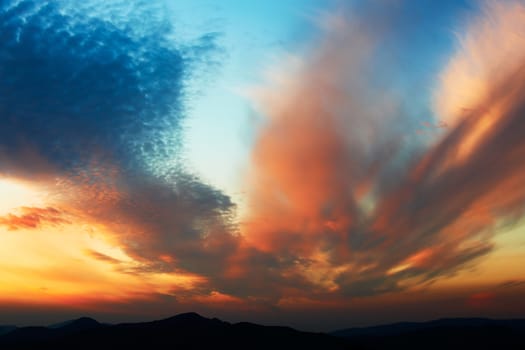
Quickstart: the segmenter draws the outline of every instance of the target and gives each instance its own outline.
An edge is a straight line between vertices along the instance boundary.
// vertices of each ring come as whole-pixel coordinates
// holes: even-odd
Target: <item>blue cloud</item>
[[[216,40],[220,34],[215,32],[205,33],[191,42],[177,42],[172,23],[162,10],[162,1],[114,0],[108,3],[98,0],[85,1],[81,4],[75,1],[0,0],[0,172],[20,172],[31,178],[51,165],[52,171],[71,180],[74,186],[83,181],[93,183],[113,181],[106,178],[107,170],[118,168],[118,180],[112,184],[120,196],[109,204],[100,202],[105,193],[95,193],[99,187],[95,186],[85,198],[75,198],[73,203],[100,222],[113,223],[120,220],[138,227],[148,234],[126,236],[120,231],[123,248],[140,260],[145,260],[145,269],[167,269],[156,260],[159,252],[176,255],[182,268],[206,273],[215,270],[224,263],[227,254],[235,245],[228,226],[234,206],[229,197],[201,181],[179,162],[181,139],[181,123],[185,115],[186,87],[207,71],[206,66],[215,64],[218,56]],[[208,242],[215,237],[231,237],[210,250]],[[45,166],[33,162],[35,153]]]
[[[94,152],[106,154],[123,167],[148,168],[154,159],[167,159],[175,157],[180,146],[180,124],[184,114],[184,84],[191,76],[195,50],[200,53],[199,60],[215,48],[214,33],[207,33],[193,45],[176,43],[172,23],[163,13],[159,2],[130,1],[126,2],[112,1],[112,6],[104,6],[102,2],[94,0],[75,7],[69,1],[49,1],[23,0],[19,1],[0,1],[0,131],[0,149],[16,158],[21,149],[31,147],[53,165],[63,170],[81,166]]]

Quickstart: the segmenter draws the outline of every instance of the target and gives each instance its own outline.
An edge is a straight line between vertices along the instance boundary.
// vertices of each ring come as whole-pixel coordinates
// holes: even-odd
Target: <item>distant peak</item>
[[[175,316],[176,317],[181,317],[198,318],[206,318],[195,312],[188,312],[186,313],[182,313]]]
[[[77,319],[72,321],[72,322],[79,323],[94,323],[98,324],[100,323],[96,320],[92,318],[88,317],[81,317]]]
[[[188,313],[183,313],[164,319],[164,321],[171,320],[182,320],[186,321],[191,320],[209,320],[195,312],[186,312]]]
[[[79,317],[81,318],[66,321],[61,323],[55,324],[49,327],[49,328],[62,329],[83,329],[96,327],[101,325],[98,321],[92,318],[88,317]]]

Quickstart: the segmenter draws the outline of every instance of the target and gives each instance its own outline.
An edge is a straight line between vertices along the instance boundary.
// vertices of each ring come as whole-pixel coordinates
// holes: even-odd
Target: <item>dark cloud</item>
[[[218,33],[207,33],[193,43],[178,43],[171,23],[159,2],[131,1],[125,5],[113,0],[112,7],[83,5],[76,9],[67,1],[25,1],[4,1],[0,6],[0,75],[2,79],[0,86],[1,150],[4,158],[15,160],[30,148],[53,165],[63,170],[85,165],[91,158],[104,156],[126,168],[156,170],[161,162],[173,161],[177,156],[180,145],[180,123],[184,116],[185,82],[192,77],[193,72],[215,57],[210,53],[216,50]],[[3,161],[3,171],[9,171]]]
[[[507,288],[522,287],[525,285],[525,280],[509,280],[511,281],[507,281],[500,284],[499,287],[503,288]]]
[[[161,33],[151,32],[139,37],[115,27],[111,22],[67,13],[62,10],[59,2],[21,1],[11,6],[3,5],[0,14],[1,25],[0,70],[3,82],[0,86],[1,134],[3,152],[17,158],[19,150],[31,147],[56,166],[67,168],[83,163],[96,152],[105,153],[122,162],[131,162],[135,156],[151,157],[168,149],[167,143],[174,142],[165,136],[176,128],[181,116],[181,85],[184,78],[184,61],[180,52],[172,46]],[[141,25],[137,18],[130,17],[130,25]]]
[[[140,260],[145,259],[161,270],[180,268],[209,276],[220,275],[228,256],[236,249],[236,238],[231,234],[234,232],[232,212],[234,205],[228,197],[186,174],[178,174],[173,180],[173,190],[167,190],[171,184],[159,180],[152,182],[138,181],[130,183],[134,191],[129,191],[123,199],[111,204],[110,208],[97,214],[98,219],[112,225],[116,218],[125,225],[130,225],[137,234],[133,234],[128,245],[128,253]],[[167,255],[173,257],[173,264],[162,262],[158,257]],[[120,231],[117,224],[116,232]]]
[[[94,250],[87,250],[86,253],[87,255],[92,257],[96,259],[101,261],[110,263],[116,265],[120,264],[123,262],[122,261],[115,258],[109,256],[105,254],[98,252]]]
[[[184,118],[188,84],[222,57],[217,43],[221,33],[214,31],[203,34],[190,42],[179,42],[171,19],[160,1],[111,1],[108,5],[92,0],[74,7],[70,1],[0,1],[0,173],[36,179],[39,173],[50,173],[56,180],[52,189],[71,208],[92,220],[115,228],[117,239],[125,250],[140,262],[139,271],[168,271],[178,269],[209,275],[219,274],[228,255],[236,247],[230,225],[234,205],[226,195],[202,182],[187,169],[181,159],[181,123]],[[160,260],[160,255],[173,257],[173,264]],[[32,225],[37,225],[42,218],[34,216]],[[91,253],[96,258],[104,261],[103,255]]]

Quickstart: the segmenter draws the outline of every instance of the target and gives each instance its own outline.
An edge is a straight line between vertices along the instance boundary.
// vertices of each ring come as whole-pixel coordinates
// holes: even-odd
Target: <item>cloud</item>
[[[510,288],[521,287],[525,285],[525,280],[511,280],[501,283],[500,286],[502,288]]]
[[[0,216],[0,226],[3,226],[12,231],[20,229],[35,229],[39,228],[43,225],[54,225],[69,224],[68,220],[64,218],[64,213],[54,208],[37,208],[23,207],[18,210],[20,214],[15,214],[11,213],[4,216]]]
[[[517,1],[501,4],[490,3],[463,29],[458,50],[442,73],[443,83],[437,92],[436,114],[462,111],[464,118],[454,121],[443,115],[448,124],[441,134],[424,143],[415,142],[410,134],[411,113],[376,82],[380,77],[373,75],[377,56],[393,33],[374,27],[378,17],[372,12],[363,18],[350,16],[329,27],[325,38],[306,59],[294,57],[270,74],[272,82],[251,92],[266,119],[259,130],[252,155],[249,182],[249,211],[243,229],[249,244],[259,250],[276,255],[281,275],[294,276],[309,284],[307,296],[321,298],[331,293],[354,297],[372,295],[403,289],[456,273],[493,250],[491,239],[496,229],[507,220],[522,217],[525,197],[519,183],[525,174],[522,160],[525,104],[524,74],[523,5]],[[455,78],[483,83],[485,91],[469,90],[470,97],[460,98],[449,89],[463,91],[464,84],[456,84]],[[467,109],[452,108],[455,103]]]
[[[181,52],[170,47],[163,35],[153,32],[138,36],[120,29],[112,23],[96,17],[83,16],[63,10],[60,2],[21,1],[2,7],[2,42],[0,64],[3,80],[1,87],[2,125],[2,150],[10,157],[17,157],[19,150],[32,149],[55,166],[67,169],[84,162],[98,151],[125,162],[137,155],[151,156],[156,147],[174,140],[166,139],[164,130],[174,129],[179,118],[177,113],[171,113],[180,103],[184,64]]]
[[[324,40],[308,58],[293,57],[270,75],[277,78],[267,88],[259,88],[252,92],[263,114],[268,118],[259,131],[252,155],[249,183],[249,213],[243,228],[250,245],[269,254],[275,254],[279,273],[283,276],[301,281],[297,290],[306,289],[319,296],[345,289],[352,290],[353,295],[368,295],[396,288],[394,283],[386,281],[377,260],[379,252],[374,251],[381,238],[374,237],[368,216],[374,201],[375,192],[387,186],[389,177],[396,173],[390,166],[400,145],[401,135],[390,132],[398,121],[396,117],[398,106],[392,97],[368,84],[367,76],[371,71],[368,63],[374,56],[377,44],[383,40],[384,31],[375,29],[376,18],[328,18],[328,22],[336,20],[337,26],[329,26]],[[377,95],[382,96],[383,102],[372,101]]]
[[[0,6],[0,124],[0,172],[3,176],[43,182],[47,192],[46,200],[68,210],[77,221],[105,227],[110,239],[136,260],[142,271],[159,272],[190,271],[208,276],[218,273],[228,253],[235,245],[231,225],[234,206],[229,197],[203,182],[189,171],[181,158],[182,122],[185,117],[189,82],[203,72],[221,56],[218,44],[219,33],[212,31],[185,42],[177,40],[177,33],[162,1],[89,1],[77,6],[68,1],[44,1],[23,0],[2,2]],[[37,226],[52,219],[58,221],[51,213],[33,213],[6,217],[11,228],[23,225]],[[91,256],[104,261],[102,254]]]
[[[435,95],[434,107],[441,118],[450,122],[456,122],[468,115],[471,110],[478,107],[487,98],[493,93],[492,89],[494,84],[499,84],[508,78],[508,74],[519,69],[525,57],[524,47],[525,43],[524,35],[525,31],[523,1],[506,1],[502,2],[486,1],[481,9],[481,15],[469,19],[468,24],[469,28],[459,28],[458,33],[458,51],[450,59],[445,70],[441,73],[440,80],[441,85]],[[499,50],[494,50],[495,46]]]
[[[86,249],[86,254],[98,260],[112,264],[117,265],[122,263],[122,261],[120,260],[105,254],[96,251],[91,249],[87,250]]]

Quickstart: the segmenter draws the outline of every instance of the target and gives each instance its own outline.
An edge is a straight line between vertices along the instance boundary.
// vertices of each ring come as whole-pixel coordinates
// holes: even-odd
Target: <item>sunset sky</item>
[[[395,0],[359,1],[303,0],[248,1],[240,0],[0,0],[0,324],[47,324],[83,315],[107,322],[150,320],[190,311],[227,320],[287,325],[309,330],[325,330],[390,322],[473,316],[500,318],[525,317],[525,32],[525,1]]]

